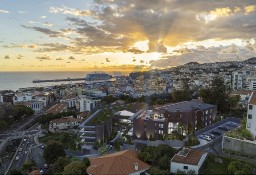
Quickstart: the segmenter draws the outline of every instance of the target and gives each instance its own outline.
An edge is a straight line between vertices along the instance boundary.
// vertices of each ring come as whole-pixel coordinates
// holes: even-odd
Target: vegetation
[[[64,167],[64,170],[62,174],[65,175],[82,175],[86,174],[86,170],[87,168],[84,162],[82,161],[74,161]]]
[[[25,171],[29,172],[32,171],[33,167],[37,166],[36,165],[35,161],[31,160],[33,161],[26,160],[23,165],[22,170]]]
[[[168,174],[169,174],[169,171],[167,170],[162,170],[157,167],[154,166],[152,167],[148,170],[147,171],[148,174],[153,175]]]
[[[86,156],[83,160],[83,161],[87,167],[89,167],[91,163],[90,162],[90,161]]]
[[[62,143],[55,141],[50,141],[45,148],[43,154],[44,159],[45,159],[48,164],[51,164],[58,160],[59,157],[64,157],[66,155]]]
[[[147,146],[145,147],[139,152],[138,157],[143,161],[150,164],[152,166],[158,168],[154,168],[150,170],[152,173],[153,174],[157,174],[158,170],[163,171],[169,171],[170,161],[171,159],[177,151],[173,148],[167,145],[160,145],[157,147]]]
[[[196,174],[194,170],[190,170],[186,171],[188,172],[184,171],[178,169],[176,173],[176,175],[195,175]]]
[[[63,133],[48,133],[48,134],[44,136],[39,138],[39,141],[44,143],[46,144],[52,141],[57,141],[61,143],[64,147],[66,149],[76,150],[77,148],[77,143],[78,137],[77,135],[65,132],[61,132]]]
[[[21,170],[17,169],[14,169],[10,170],[10,175],[23,175]]]
[[[68,116],[75,116],[76,118],[77,114],[78,113],[71,111],[67,112],[66,112],[55,114],[46,114],[41,116],[38,120],[39,123],[45,125],[45,124],[49,124],[49,123],[51,120],[60,118]]]
[[[68,165],[68,164],[72,162],[67,158],[65,157],[59,157],[55,163],[54,161],[53,168],[53,173],[56,174],[60,174],[64,171],[64,167]]]
[[[0,108],[0,131],[2,131],[6,129],[12,125],[13,123],[17,122],[22,119],[30,116],[34,114],[34,111],[30,108],[26,106],[22,105],[12,105],[14,106],[8,105],[1,105]]]
[[[252,174],[253,170],[253,169],[252,165],[242,161],[235,160],[235,161],[230,162],[230,164],[228,166],[228,171],[230,174],[241,175],[245,175]]]
[[[103,146],[99,147],[98,150],[99,155],[103,155],[107,152],[107,148],[106,144],[103,144]]]
[[[199,140],[198,139],[195,135],[192,135],[188,136],[188,141],[184,144],[187,146],[194,146],[200,144]]]

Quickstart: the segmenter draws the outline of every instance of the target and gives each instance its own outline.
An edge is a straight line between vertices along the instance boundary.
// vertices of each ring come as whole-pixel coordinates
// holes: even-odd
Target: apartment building
[[[198,100],[193,100],[189,101],[186,101],[178,103],[169,104],[157,107],[152,110],[148,110],[141,113],[141,114],[134,118],[133,125],[133,134],[136,139],[141,139],[145,140],[150,139],[158,139],[165,135],[170,134],[175,131],[181,134],[186,135],[192,132],[210,125],[216,120],[217,111],[217,107],[218,106],[204,103]]]
[[[59,130],[63,130],[72,128],[76,126],[80,125],[80,124],[82,120],[78,118],[68,117],[62,117],[64,118],[56,119],[55,119],[49,122],[49,130],[54,131]]]
[[[255,139],[256,133],[256,93],[254,92],[253,92],[250,97],[248,104],[247,113],[247,124],[246,128],[251,132]]]
[[[100,105],[101,97],[93,96],[79,95],[77,98],[77,100],[79,104],[80,112],[89,111],[89,112],[96,108]]]
[[[63,97],[60,101],[62,103],[66,103],[68,108],[71,108],[76,107],[77,98],[76,94],[70,93],[72,94],[69,94]]]

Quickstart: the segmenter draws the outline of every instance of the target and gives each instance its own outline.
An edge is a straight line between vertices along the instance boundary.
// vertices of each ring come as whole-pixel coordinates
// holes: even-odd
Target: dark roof
[[[184,149],[186,150],[182,150],[176,154],[174,156],[171,160],[171,162],[181,163],[185,164],[194,165],[198,165],[199,162],[201,158],[206,152],[200,151],[201,150],[189,149]]]
[[[198,100],[190,100],[192,101],[187,101],[176,103],[169,104],[157,107],[154,109],[161,110],[165,110],[163,111],[167,110],[169,112],[177,112],[178,109],[181,112],[188,112],[194,109],[199,109],[201,110],[208,109],[214,106],[215,105],[208,104],[201,102]]]

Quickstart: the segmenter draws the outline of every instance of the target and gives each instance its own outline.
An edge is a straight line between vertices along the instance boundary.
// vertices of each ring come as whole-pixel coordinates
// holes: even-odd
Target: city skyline
[[[0,20],[4,25],[0,25],[0,71],[65,71],[79,71],[98,70],[109,71],[120,70],[124,71],[145,70],[153,68],[166,68],[192,61],[196,61],[200,63],[235,60],[243,60],[256,56],[256,46],[255,39],[256,7],[254,0],[240,1],[213,1],[199,0],[195,2],[190,0],[134,1],[112,0],[61,1],[41,1],[35,0],[13,1],[1,0],[0,5]]]

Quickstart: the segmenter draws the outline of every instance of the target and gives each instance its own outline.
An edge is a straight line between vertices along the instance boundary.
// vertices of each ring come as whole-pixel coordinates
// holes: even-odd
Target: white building
[[[68,95],[67,95],[60,100],[61,103],[66,103],[68,108],[76,107],[77,97],[75,94],[70,94]]]
[[[245,81],[245,74],[242,72],[234,72],[232,76],[232,88],[235,90],[239,90],[243,89]]]
[[[24,92],[20,93],[21,92],[17,93],[13,96],[13,103],[15,104],[19,102],[33,101],[32,100],[34,99],[32,97],[34,96],[30,93],[22,93]]]
[[[171,173],[176,173],[178,169],[179,170],[187,172],[190,171],[194,171],[197,175],[199,172],[199,170],[204,162],[207,156],[207,153],[199,150],[191,149],[185,149],[187,148],[183,149],[176,154],[174,156],[171,160],[170,163],[170,169]]]
[[[256,133],[256,93],[255,95],[254,91],[250,97],[248,104],[247,115],[247,127],[246,125],[247,130],[249,130],[253,135],[255,139]]]
[[[98,105],[99,107],[100,99],[99,97],[90,97],[85,95],[81,95],[79,96],[78,97],[78,102],[79,104],[80,112],[89,111],[89,112],[93,110],[92,109],[96,108]]]
[[[44,107],[44,103],[41,101],[24,101],[20,102],[17,102],[14,104],[19,105],[23,105],[29,107],[36,112],[36,113],[41,112]]]
[[[0,96],[0,103],[3,103],[3,97],[1,93]]]
[[[49,125],[49,129],[52,130],[61,130],[73,128],[75,126],[81,125],[80,124],[82,120],[78,118],[68,117],[64,117],[59,119],[55,119],[51,121],[50,121]]]

